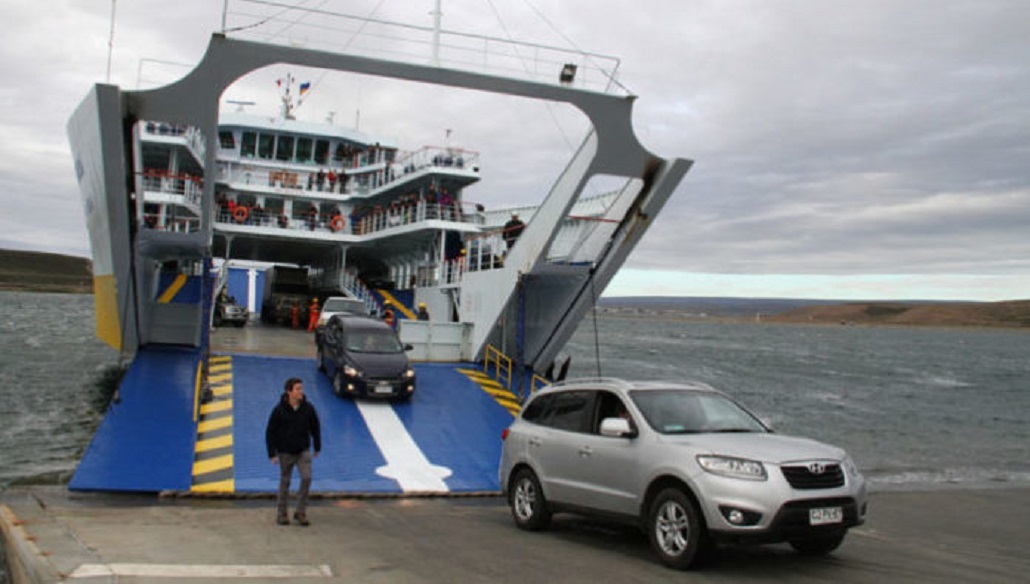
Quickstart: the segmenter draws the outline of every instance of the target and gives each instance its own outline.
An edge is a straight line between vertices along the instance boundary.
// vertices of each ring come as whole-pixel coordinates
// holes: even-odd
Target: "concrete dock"
[[[801,557],[784,545],[723,549],[706,567],[684,574],[659,566],[643,534],[631,529],[559,514],[549,532],[527,533],[514,528],[505,502],[499,497],[349,499],[317,499],[309,510],[312,526],[276,526],[271,499],[232,500],[75,493],[60,487],[17,487],[0,494],[0,515],[13,582],[269,582],[302,581],[390,583],[519,582],[716,582],[771,581],[857,583],[946,582],[1025,582],[1030,569],[1030,488],[873,493],[868,524],[852,530],[841,549],[823,558]]]

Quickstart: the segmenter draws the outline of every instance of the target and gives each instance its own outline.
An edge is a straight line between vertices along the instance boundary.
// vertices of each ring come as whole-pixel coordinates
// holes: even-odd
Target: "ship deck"
[[[198,399],[198,349],[150,345],[139,351],[119,388],[119,398],[112,403],[68,486],[71,490],[165,492],[239,496],[274,493],[278,486],[278,467],[270,463],[265,449],[264,427],[288,377],[300,377],[305,383],[305,394],[319,412],[322,429],[323,453],[315,460],[312,493],[318,495],[383,496],[499,493],[497,478],[501,431],[510,423],[517,408],[511,395],[480,374],[478,365],[466,363],[415,363],[419,387],[410,401],[401,403],[340,398],[334,395],[328,378],[316,369],[313,334],[253,323],[244,328],[217,328],[211,339],[210,401]]]

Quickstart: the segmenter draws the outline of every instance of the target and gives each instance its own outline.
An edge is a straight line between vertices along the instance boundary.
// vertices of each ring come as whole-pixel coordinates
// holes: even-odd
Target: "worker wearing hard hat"
[[[426,305],[423,301],[418,304],[417,320],[428,321],[430,318]]]

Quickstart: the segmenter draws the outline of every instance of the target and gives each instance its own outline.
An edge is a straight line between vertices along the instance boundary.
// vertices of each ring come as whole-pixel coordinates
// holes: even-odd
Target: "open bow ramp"
[[[236,495],[275,493],[278,487],[278,469],[267,457],[264,439],[265,425],[288,377],[304,379],[307,398],[318,410],[322,429],[322,454],[315,460],[312,493],[331,495],[461,494],[498,492],[497,474],[501,431],[512,421],[512,413],[453,364],[421,363],[415,365],[420,387],[409,402],[356,401],[334,396],[330,383],[311,359],[246,355],[212,356],[210,375],[213,399],[195,406],[198,351],[147,347],[140,351],[122,382],[119,401],[111,406],[68,486],[74,490],[184,492]]]

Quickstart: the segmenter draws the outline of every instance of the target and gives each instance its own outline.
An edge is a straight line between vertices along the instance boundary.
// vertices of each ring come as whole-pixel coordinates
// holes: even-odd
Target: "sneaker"
[[[280,525],[289,525],[289,521],[287,517],[285,516],[279,516],[277,519],[277,524]]]
[[[294,520],[301,526],[308,526],[311,524],[306,517],[306,515],[302,514],[294,513]]]

